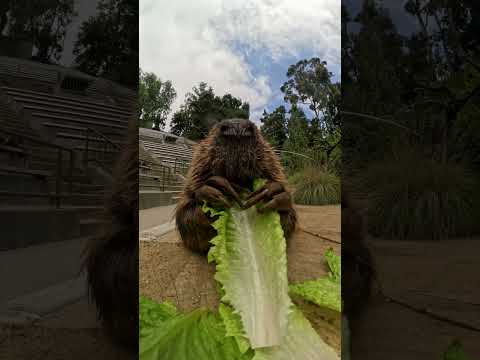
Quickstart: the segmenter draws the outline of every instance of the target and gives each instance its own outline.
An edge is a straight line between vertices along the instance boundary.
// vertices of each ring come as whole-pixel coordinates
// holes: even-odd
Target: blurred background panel
[[[128,141],[128,128],[134,128],[134,140],[137,145],[136,125],[138,74],[138,2],[124,0],[55,0],[51,1],[3,1],[0,7],[0,224],[2,231],[0,238],[0,329],[2,340],[0,356],[13,359],[30,358],[98,359],[132,357],[111,344],[107,336],[103,334],[95,305],[88,296],[85,271],[81,267],[87,244],[93,244],[112,222],[110,207],[115,178],[124,170],[115,167]]]
[[[342,245],[344,301],[358,310],[352,318],[352,359],[430,359],[449,358],[456,350],[471,359],[479,356],[478,285],[480,281],[477,255],[480,244],[479,212],[480,208],[480,127],[478,102],[480,98],[480,65],[478,16],[480,9],[478,2],[415,0],[402,1],[344,0],[342,6],[342,193],[348,195],[345,214],[342,218]]]

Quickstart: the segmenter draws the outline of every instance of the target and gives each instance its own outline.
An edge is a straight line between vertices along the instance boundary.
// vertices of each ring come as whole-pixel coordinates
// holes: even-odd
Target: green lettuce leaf
[[[325,258],[329,267],[330,271],[327,277],[311,280],[296,284],[290,285],[289,289],[291,294],[303,297],[305,299],[319,306],[328,308],[340,312],[342,304],[341,299],[341,261],[340,257],[334,253],[333,249],[329,249],[325,254]]]
[[[213,245],[208,254],[208,260],[216,262],[216,271],[215,278],[222,286],[224,293],[221,300],[233,307],[235,313],[239,314],[246,334],[252,348],[256,348],[279,345],[286,332],[288,316],[292,302],[288,295],[286,244],[278,213],[274,212],[259,214],[255,207],[245,210],[234,208],[221,211],[213,209],[205,205],[203,210],[219,218],[212,224],[218,234],[210,241]]]
[[[341,313],[341,287],[340,283],[333,281],[328,277],[308,281],[298,284],[290,285],[290,292],[291,294],[300,296],[309,301],[319,306],[328,308]]]
[[[446,360],[468,360],[470,359],[465,352],[461,343],[458,339],[452,342],[444,354],[443,359]]]
[[[226,336],[230,336],[234,338],[237,343],[239,349],[241,353],[246,353],[251,347],[247,337],[243,329],[240,316],[238,314],[234,313],[232,308],[225,304],[221,303],[219,306],[219,313],[221,317],[225,327],[226,331]]]
[[[334,281],[340,283],[341,281],[341,260],[340,256],[336,255],[332,248],[331,248],[327,250],[325,254],[325,258],[330,270],[329,277]]]
[[[339,360],[338,354],[329,346],[324,342],[312,327],[309,322],[298,309],[294,308],[289,316],[288,331],[280,346],[276,346],[262,349],[256,349],[253,360]]]
[[[251,360],[253,356],[253,350],[240,350],[234,338],[227,336],[226,330],[221,317],[207,310],[199,309],[187,314],[179,313],[171,304],[165,303],[160,304],[146,298],[140,299],[140,334],[139,359],[144,360],[196,360],[200,359],[219,360]]]
[[[139,302],[139,326],[140,332],[139,336],[142,337],[148,336],[150,331],[154,328],[160,326],[163,322],[167,320],[175,317],[179,315],[178,311],[174,305],[168,302],[159,303],[144,296],[140,295]]]

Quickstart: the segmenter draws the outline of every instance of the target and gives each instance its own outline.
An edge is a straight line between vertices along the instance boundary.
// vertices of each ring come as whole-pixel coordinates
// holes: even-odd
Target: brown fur
[[[224,177],[230,182],[252,190],[253,180],[261,178],[280,183],[287,189],[287,183],[285,174],[278,158],[269,143],[265,141],[257,127],[254,127],[254,136],[246,141],[242,141],[233,139],[227,142],[220,135],[221,122],[210,130],[209,136],[195,146],[192,163],[187,176],[187,181],[181,199],[177,205],[176,212],[176,224],[181,237],[185,245],[193,251],[205,253],[209,248],[209,242],[216,232],[210,224],[212,220],[208,218],[201,209],[202,204],[195,200],[195,193],[205,182],[209,177],[218,176]],[[287,211],[280,212],[281,222],[287,240],[294,230],[296,223],[296,213],[293,207]]]
[[[129,130],[128,143],[122,152],[113,175],[114,181],[111,194],[107,201],[105,215],[106,224],[100,236],[93,238],[86,250],[85,266],[87,274],[89,293],[96,305],[99,317],[103,322],[107,331],[116,343],[126,346],[133,352],[138,352],[138,214],[138,129],[136,119],[132,119]]]
[[[371,255],[365,244],[366,231],[364,218],[352,200],[344,191],[342,194],[341,219],[342,241],[342,297],[344,301],[344,311],[352,323],[360,315],[369,298],[371,290],[371,285],[375,274]]]

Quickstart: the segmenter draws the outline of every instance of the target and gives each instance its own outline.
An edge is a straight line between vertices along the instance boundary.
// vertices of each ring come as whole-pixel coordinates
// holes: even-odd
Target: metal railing
[[[101,166],[105,170],[111,171],[110,167],[107,165],[111,164],[115,156],[119,153],[121,149],[119,145],[115,143],[98,130],[88,127],[84,130],[85,136],[84,152],[83,157],[84,167],[86,168],[91,161]],[[91,147],[92,143],[100,143],[100,146],[96,145],[97,146]]]
[[[159,189],[165,191],[167,186],[172,183],[175,178],[175,173],[171,167],[161,164],[152,162],[145,160],[141,160],[140,165],[140,169],[143,169],[143,171],[140,171],[140,175],[149,175],[148,173],[152,172],[156,172],[160,171],[160,174],[158,176],[154,175],[154,179],[159,181]]]
[[[174,158],[173,172],[174,174],[178,174],[185,175],[187,172],[190,166],[191,161],[187,159],[183,158]]]
[[[55,189],[54,193],[31,193],[2,191],[1,196],[18,196],[43,197],[53,199],[56,208],[60,208],[62,197],[72,196],[72,187],[73,173],[75,161],[75,152],[71,149],[58,145],[27,135],[6,129],[0,128],[0,133],[9,135],[17,139],[21,139],[21,147],[25,150],[29,150],[25,143],[30,142],[51,149],[55,149],[56,153],[55,184]],[[68,157],[68,163],[67,176],[65,176],[64,173],[64,153],[67,153]],[[67,178],[68,186],[68,194],[63,193],[63,184]],[[32,154],[28,154],[28,151],[25,151],[24,156],[32,156]],[[14,170],[4,169],[2,169],[7,172]],[[34,170],[32,169],[28,169],[25,167],[25,170]],[[39,176],[33,173],[32,176]]]

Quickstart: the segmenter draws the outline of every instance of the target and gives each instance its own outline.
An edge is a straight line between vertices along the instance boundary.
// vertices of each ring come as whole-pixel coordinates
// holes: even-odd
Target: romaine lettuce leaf
[[[280,346],[276,346],[268,348],[256,350],[253,360],[339,360],[338,354],[328,345],[324,342],[312,327],[309,322],[304,316],[300,310],[294,308],[289,316],[288,329],[287,334]]]
[[[220,316],[223,321],[226,331],[226,336],[230,336],[234,338],[238,346],[241,353],[247,352],[251,347],[247,337],[243,329],[240,316],[238,314],[234,313],[232,308],[225,304],[221,303],[219,306],[219,312]]]
[[[167,320],[175,317],[179,315],[178,311],[174,305],[168,302],[159,303],[144,296],[140,295],[139,302],[139,327],[140,331],[139,336],[142,337],[148,336],[150,331],[154,328],[160,326],[163,322]]]
[[[341,261],[339,256],[334,253],[332,249],[329,249],[325,254],[325,258],[329,267],[330,271],[327,277],[311,280],[296,284],[290,285],[290,294],[298,295],[315,304],[322,307],[326,307],[339,312],[341,311]]]
[[[159,304],[145,298],[140,304],[140,336],[139,359],[144,360],[197,360],[201,359],[216,360],[251,360],[253,356],[253,350],[249,349],[240,351],[234,338],[227,336],[224,324],[220,316],[207,310],[199,309],[187,314],[178,313],[172,305],[163,303]]]
[[[239,314],[246,334],[253,349],[258,348],[279,345],[286,333],[288,316],[292,302],[288,295],[286,244],[278,213],[274,212],[259,214],[255,207],[245,210],[235,208],[219,211],[204,205],[204,211],[209,212],[213,216],[217,214],[218,218],[212,225],[217,231],[217,235],[210,241],[214,245],[208,253],[209,261],[216,262],[216,273],[215,278],[222,286],[224,294],[221,300],[233,307],[235,313]]]
[[[319,306],[328,308],[340,312],[341,310],[341,287],[340,283],[333,281],[328,277],[307,281],[298,284],[290,285],[290,293],[296,295],[300,296],[309,301]]]
[[[465,352],[461,343],[458,339],[455,339],[450,345],[445,353],[444,352],[443,359],[446,360],[468,360],[470,359]]]
[[[331,248],[326,251],[325,255],[325,259],[328,265],[330,270],[329,277],[334,281],[340,283],[341,281],[341,260],[340,256],[336,255],[332,248]]]

